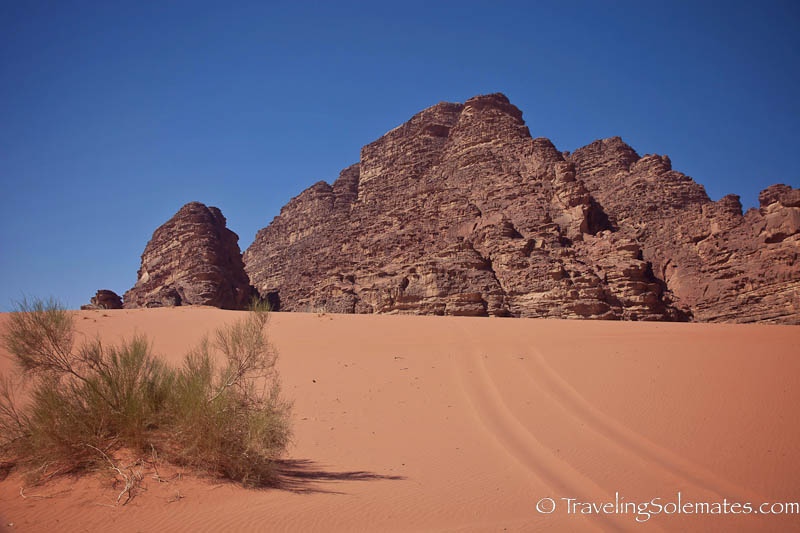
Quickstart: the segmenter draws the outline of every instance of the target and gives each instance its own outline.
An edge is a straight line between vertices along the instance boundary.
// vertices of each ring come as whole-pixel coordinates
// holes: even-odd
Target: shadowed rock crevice
[[[499,301],[496,305],[491,307],[491,313],[489,303],[487,299],[487,295],[482,295],[483,304],[487,315],[500,316],[508,316],[509,312],[505,305],[507,295],[502,283],[498,277],[491,258],[489,254],[484,255],[470,243],[469,244],[472,248],[484,261],[484,269],[490,273],[496,285],[497,292],[493,294],[494,299]],[[512,238],[522,238],[513,235],[519,235],[511,225],[512,232]]]

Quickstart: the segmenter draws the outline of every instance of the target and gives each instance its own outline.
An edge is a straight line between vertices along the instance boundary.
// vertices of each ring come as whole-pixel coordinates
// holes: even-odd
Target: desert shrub
[[[176,461],[202,468],[209,468],[224,476],[248,484],[264,484],[274,475],[272,458],[287,446],[290,433],[288,422],[289,404],[281,399],[280,384],[276,368],[277,354],[263,334],[269,316],[265,311],[256,310],[249,313],[247,317],[217,330],[214,342],[206,339],[186,356],[183,367],[177,375],[171,412],[177,416],[172,425],[178,430],[174,442],[178,445],[173,454]],[[223,355],[224,365],[218,369],[214,366],[214,350]]]
[[[268,299],[262,298],[257,295],[253,295],[250,300],[248,307],[249,310],[255,312],[267,313],[273,310],[271,305]]]
[[[207,339],[186,354],[182,368],[170,368],[152,354],[152,348],[143,335],[120,341],[120,345],[104,346],[98,339],[75,346],[75,326],[71,314],[53,301],[19,302],[2,335],[2,343],[15,360],[20,373],[17,379],[7,376],[0,380],[0,441],[3,453],[31,466],[33,471],[56,470],[64,472],[114,464],[109,457],[120,449],[185,465],[247,484],[266,484],[274,480],[273,461],[288,446],[290,405],[281,398],[279,377],[276,368],[277,354],[268,341],[265,331],[269,315],[260,307],[217,331],[212,341]],[[27,396],[27,403],[18,402],[21,396]],[[15,393],[21,386],[26,394]]]

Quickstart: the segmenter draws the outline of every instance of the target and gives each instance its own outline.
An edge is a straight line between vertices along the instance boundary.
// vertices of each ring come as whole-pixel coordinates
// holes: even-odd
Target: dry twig
[[[126,474],[112,462],[110,458],[100,449],[90,444],[85,445],[95,450],[103,456],[109,464],[112,470],[116,471],[125,481],[125,486],[116,499],[116,503],[118,505],[123,495],[128,494],[128,497],[122,505],[126,505],[131,500],[133,496],[132,490],[135,486],[136,479],[140,477],[135,474],[131,477]]]
[[[20,491],[19,492],[20,496],[24,499],[32,498],[43,499],[48,499],[52,498],[52,496],[40,495],[30,494],[32,495],[25,495],[24,492],[24,487],[20,487]]]

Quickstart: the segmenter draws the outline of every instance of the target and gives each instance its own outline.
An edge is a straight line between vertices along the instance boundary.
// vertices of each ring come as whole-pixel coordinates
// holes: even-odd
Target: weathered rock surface
[[[90,304],[81,305],[81,310],[117,309],[123,309],[122,298],[113,291],[105,289],[102,289],[97,291],[95,296],[90,299]]]
[[[362,149],[360,162],[344,170],[332,185],[320,181],[289,202],[244,253],[245,268],[258,292],[283,310],[358,313],[401,313],[652,320],[800,321],[800,265],[798,261],[800,190],[775,185],[762,192],[761,209],[742,214],[738,198],[732,195],[713,203],[694,180],[672,169],[668,156],[640,156],[619,138],[597,141],[570,154],[559,152],[548,139],[531,137],[520,112],[501,94],[474,97],[463,104],[441,103],[423,111]]]
[[[655,274],[670,290],[676,303],[697,321],[716,321],[800,323],[800,190],[784,185],[773,185],[760,193],[760,210],[752,209],[743,214],[738,195],[728,195],[716,202],[710,200],[702,187],[686,176],[673,170],[668,157],[655,155],[640,157],[618,137],[595,142],[574,152],[569,158],[576,165],[577,175],[609,215],[615,234],[640,242],[644,259],[650,263]]]
[[[251,288],[244,268],[238,243],[238,236],[226,227],[226,220],[218,208],[206,206],[198,202],[191,202],[182,207],[171,219],[157,229],[143,252],[136,285],[124,294],[124,308],[177,306],[184,305],[206,305],[229,309],[242,309],[248,305],[251,294]]]

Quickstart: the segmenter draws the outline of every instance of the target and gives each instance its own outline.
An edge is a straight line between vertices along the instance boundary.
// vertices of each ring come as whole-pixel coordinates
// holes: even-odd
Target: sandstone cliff
[[[546,138],[532,138],[520,112],[501,94],[474,97],[463,104],[442,103],[427,109],[362,149],[360,162],[344,170],[332,185],[320,181],[289,202],[244,253],[245,268],[258,292],[284,310],[359,313],[402,313],[651,320],[766,321],[796,323],[800,320],[798,244],[800,240],[800,191],[784,186],[772,186],[761,194],[761,209],[742,214],[738,197],[728,196],[714,203],[694,180],[672,169],[668,156],[640,156],[619,138],[597,141],[570,154],[560,152]]]
[[[175,306],[182,305],[207,305],[230,309],[241,309],[248,305],[251,293],[248,277],[244,270],[237,235],[226,227],[226,219],[217,207],[208,207],[198,202],[191,202],[182,207],[173,217],[155,231],[143,253],[136,285],[124,294],[124,308]]]
[[[253,287],[278,310],[354,313],[400,313],[649,320],[680,320],[800,323],[800,190],[776,184],[760,193],[760,208],[744,212],[735,194],[713,203],[701,185],[672,168],[668,156],[639,155],[618,137],[593,142],[571,154],[558,151],[547,138],[532,138],[519,110],[500,93],[472,98],[463,104],[441,103],[425,110],[362,149],[360,162],[342,171],[335,183],[317,182],[287,204],[241,257],[236,234],[227,229],[220,210],[190,202],[156,232],[144,252],[137,285],[125,294],[125,307],[202,304],[228,308],[243,308]]]
[[[575,164],[578,177],[609,214],[616,233],[641,243],[644,259],[650,263],[655,274],[670,289],[677,301],[699,321],[773,322],[800,323],[800,191],[785,185],[773,185],[760,193],[760,209],[752,209],[743,214],[738,195],[728,195],[716,202],[710,200],[702,187],[686,176],[673,170],[668,156],[648,155],[641,157],[617,137],[595,142],[574,152],[567,158]]]
[[[501,94],[471,98],[465,104],[442,103],[427,109],[362,149],[360,162],[344,170],[332,185],[320,181],[289,202],[244,254],[245,268],[259,293],[289,311],[325,310],[352,313],[403,313],[660,320],[798,321],[800,274],[798,263],[798,190],[775,185],[762,193],[761,208],[742,215],[738,197],[730,196],[714,203],[692,179],[671,169],[669,157],[653,155],[641,157],[618,138],[598,141],[569,154],[559,152],[548,139],[531,137],[520,112]]]

